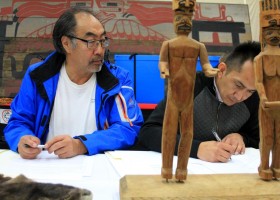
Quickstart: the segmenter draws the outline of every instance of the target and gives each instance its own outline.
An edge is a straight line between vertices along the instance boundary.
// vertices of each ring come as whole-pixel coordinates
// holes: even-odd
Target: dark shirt
[[[257,93],[255,93],[245,101],[232,106],[228,106],[217,100],[215,91],[213,78],[205,77],[202,72],[197,72],[194,93],[194,133],[190,157],[197,158],[198,149],[201,142],[215,140],[212,130],[214,127],[221,138],[222,138],[231,133],[238,133],[242,135],[246,147],[258,148],[259,144],[258,108],[259,102],[259,98]],[[138,139],[138,143],[134,146],[133,150],[149,150],[159,152],[161,152],[161,144],[163,121],[166,102],[166,98],[160,102],[141,128]],[[177,140],[174,154],[177,155],[178,144],[180,137],[180,133],[178,129],[177,136]]]

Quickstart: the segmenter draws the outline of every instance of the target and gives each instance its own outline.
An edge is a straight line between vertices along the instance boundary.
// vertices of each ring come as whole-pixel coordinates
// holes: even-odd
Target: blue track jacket
[[[109,150],[124,149],[133,145],[143,122],[143,117],[140,109],[135,99],[132,80],[130,78],[127,71],[109,63],[105,62],[100,72],[96,73],[97,80],[95,105],[97,130],[92,133],[73,137],[80,139],[86,147],[88,151],[88,155],[92,155]],[[49,123],[55,98],[60,71],[62,65],[65,60],[65,56],[56,52],[52,52],[44,61],[31,65],[28,69],[23,79],[21,87],[19,92],[11,104],[12,114],[10,119],[4,131],[6,141],[9,145],[11,150],[17,151],[19,141],[22,136],[27,135],[33,135],[40,138],[42,145],[46,142],[49,127]],[[72,105],[75,106],[82,106],[80,105]]]

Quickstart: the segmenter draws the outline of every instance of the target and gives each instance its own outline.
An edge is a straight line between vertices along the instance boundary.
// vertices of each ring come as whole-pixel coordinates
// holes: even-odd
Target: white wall
[[[259,41],[259,0],[197,0],[197,2],[202,3],[216,3],[235,4],[247,4],[249,9],[250,20],[251,26],[252,40]]]
[[[259,41],[260,24],[259,19],[259,11],[260,13],[259,4],[259,0],[220,0],[197,0],[198,3],[219,3],[238,4],[246,4],[248,5],[250,18],[251,26],[252,40]]]
[[[197,0],[198,3],[215,3],[234,4],[246,4],[248,5],[250,18],[251,26],[252,40],[259,41],[259,0]],[[161,1],[173,1],[171,0],[158,0]]]
[[[249,8],[250,20],[251,24],[252,40],[259,41],[260,24],[259,23],[259,15],[260,11],[259,6],[259,1],[257,0],[246,0],[246,4],[248,4]]]

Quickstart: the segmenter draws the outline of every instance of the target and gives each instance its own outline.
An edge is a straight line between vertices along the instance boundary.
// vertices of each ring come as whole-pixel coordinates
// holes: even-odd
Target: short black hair
[[[62,44],[61,41],[62,36],[67,35],[73,35],[75,34],[76,22],[75,15],[82,12],[87,13],[95,17],[96,18],[93,12],[87,8],[81,7],[74,7],[65,11],[59,18],[55,24],[53,31],[52,38],[53,36],[53,44],[56,50],[60,53],[65,54],[65,49],[64,49]]]
[[[242,43],[235,47],[234,50],[227,55],[223,58],[222,57],[221,61],[226,63],[227,67],[227,73],[233,70],[240,72],[244,63],[249,60],[253,62],[254,58],[261,52],[261,46],[259,42],[253,41],[248,41],[243,43]]]

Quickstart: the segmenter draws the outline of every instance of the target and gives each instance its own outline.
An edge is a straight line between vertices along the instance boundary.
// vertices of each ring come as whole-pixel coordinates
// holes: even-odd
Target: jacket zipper
[[[48,116],[47,117],[49,118],[47,118],[45,126],[41,137],[42,139],[43,137],[44,141],[45,143],[47,138],[46,135],[47,128],[49,127],[50,117],[51,119],[51,115],[53,108],[55,99],[54,97],[53,103],[52,101],[50,112]]]
[[[219,132],[219,124],[218,126],[219,113],[220,107],[222,103],[220,101],[217,109],[216,120],[216,133],[218,134]],[[219,136],[220,135],[218,135],[218,136]]]
[[[101,102],[98,113],[98,124],[100,131],[102,128],[102,127],[100,123],[100,118],[99,120],[100,116],[99,118],[101,111],[102,107],[105,101],[109,95],[110,94],[105,94],[106,93],[113,89],[117,84],[114,85],[110,88],[102,93],[101,96]],[[106,95],[102,98],[103,94],[104,94]]]

